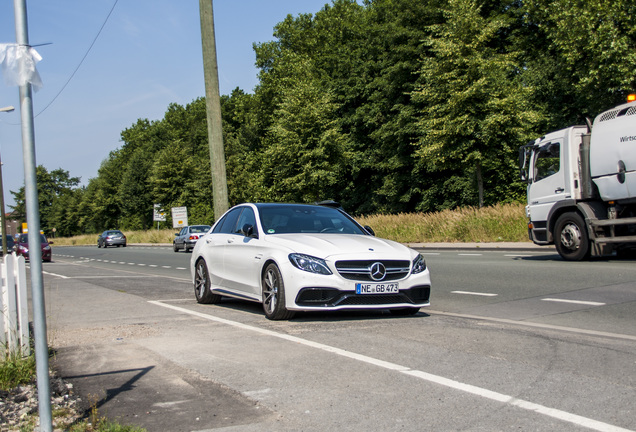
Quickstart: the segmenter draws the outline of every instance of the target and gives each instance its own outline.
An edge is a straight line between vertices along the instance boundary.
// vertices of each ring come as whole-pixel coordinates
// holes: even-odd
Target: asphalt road
[[[58,352],[56,364],[83,394],[93,394],[99,410],[124,422],[142,425],[150,431],[253,431],[396,430],[439,431],[614,431],[636,430],[636,269],[634,261],[611,259],[580,263],[565,263],[553,252],[521,252],[465,250],[424,250],[433,280],[432,305],[415,316],[397,318],[382,312],[303,313],[290,321],[274,322],[266,320],[259,305],[231,300],[215,305],[198,305],[194,300],[188,267],[190,254],[172,252],[171,248],[124,248],[54,247],[53,263],[44,265],[49,338]]]

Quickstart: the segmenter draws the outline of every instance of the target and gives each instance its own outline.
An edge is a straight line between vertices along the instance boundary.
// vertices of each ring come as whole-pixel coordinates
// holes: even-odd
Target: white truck
[[[531,240],[538,245],[554,244],[559,254],[566,260],[577,261],[592,256],[604,256],[614,253],[632,252],[636,247],[636,101],[632,101],[609,110],[597,116],[592,125],[588,119],[586,126],[574,126],[550,133],[519,149],[521,178],[528,182],[526,214],[528,218],[528,232]],[[627,100],[634,100],[633,95]]]

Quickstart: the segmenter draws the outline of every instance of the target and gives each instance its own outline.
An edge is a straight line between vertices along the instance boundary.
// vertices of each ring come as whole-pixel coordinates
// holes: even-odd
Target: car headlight
[[[299,269],[307,272],[320,274],[325,275],[331,275],[332,273],[323,259],[318,258],[307,255],[293,253],[288,256],[292,264]]]
[[[51,248],[49,245],[46,245],[43,249],[44,251],[48,251],[52,249]]]
[[[422,255],[418,253],[418,255],[413,261],[413,267],[412,274],[417,274],[422,272],[426,270],[426,264],[424,259]]]

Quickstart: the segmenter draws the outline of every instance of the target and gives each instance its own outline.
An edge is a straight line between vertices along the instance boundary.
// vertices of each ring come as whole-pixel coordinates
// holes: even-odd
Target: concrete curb
[[[551,252],[555,252],[554,246],[541,246],[528,242],[495,242],[485,243],[475,242],[461,243],[442,242],[438,243],[404,243],[409,247],[420,250],[424,249],[437,250],[459,250],[474,249],[490,251],[495,250],[524,251]]]

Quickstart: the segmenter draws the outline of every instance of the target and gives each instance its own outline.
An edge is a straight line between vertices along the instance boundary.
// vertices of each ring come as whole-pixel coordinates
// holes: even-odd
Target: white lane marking
[[[561,326],[525,321],[517,321],[509,319],[488,317],[465,314],[454,313],[438,311],[427,309],[426,313],[433,315],[449,316],[470,319],[503,323],[518,326],[523,326],[568,332],[578,334],[582,334],[590,336],[595,336],[626,340],[636,341],[636,336],[634,335],[612,333]]]
[[[478,253],[458,253],[458,256],[481,256],[484,254]]]
[[[64,279],[69,279],[69,277],[62,275],[50,272],[44,271],[41,272],[44,274],[46,274],[52,276],[58,277]]]
[[[563,303],[576,304],[584,305],[597,306],[601,306],[606,305],[606,303],[589,301],[570,300],[566,299],[548,298],[543,298],[542,301],[559,302]]]
[[[170,408],[175,406],[178,405],[191,402],[191,400],[182,400],[178,401],[166,402],[161,402],[153,403],[153,407],[154,406],[161,408]]]
[[[181,267],[177,267],[176,270],[186,270],[186,268]]]
[[[473,292],[465,291],[451,291],[451,293],[466,295],[482,296],[486,296],[491,297],[498,296],[498,294],[492,293]]]
[[[421,252],[422,255],[440,255],[440,253],[426,252]]]
[[[613,425],[538,404],[511,396],[425,372],[411,369],[407,367],[320,343],[289,335],[205,314],[180,307],[156,301],[149,301],[149,303],[171,309],[208,320],[259,333],[289,341],[362,362],[398,372],[434,383],[527,410],[601,432],[634,432]]]

